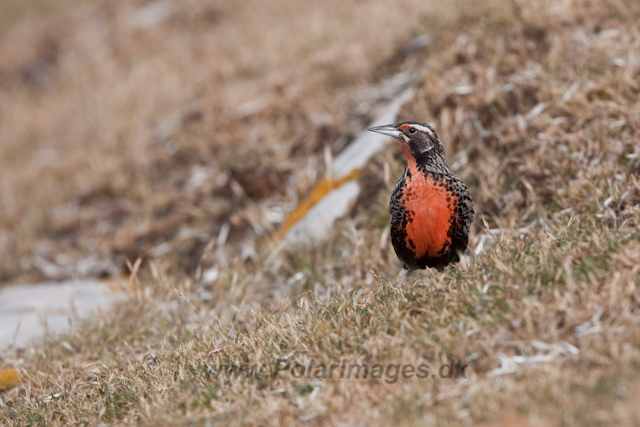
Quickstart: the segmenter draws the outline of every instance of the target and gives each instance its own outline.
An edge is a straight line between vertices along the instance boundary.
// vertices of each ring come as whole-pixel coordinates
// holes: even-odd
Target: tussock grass
[[[79,176],[110,186],[83,200],[87,212],[107,206],[129,206],[118,233],[130,233],[135,221],[148,224],[129,247],[133,252],[165,242],[172,248],[165,256],[150,254],[135,281],[140,285],[131,300],[73,332],[17,356],[23,384],[1,396],[0,425],[134,424],[147,425],[300,425],[390,425],[635,425],[640,417],[637,406],[640,349],[638,306],[640,190],[637,130],[640,124],[639,6],[634,2],[575,1],[571,4],[538,1],[525,4],[496,1],[477,6],[463,2],[438,11],[427,3],[405,3],[415,14],[389,14],[388,3],[360,3],[312,10],[337,21],[308,17],[306,6],[281,1],[269,11],[254,3],[222,13],[214,30],[201,30],[202,49],[239,49],[227,64],[204,60],[203,66],[220,73],[220,81],[198,91],[183,71],[157,60],[184,85],[166,84],[155,96],[193,97],[205,112],[195,125],[173,130],[181,150],[167,161],[144,136],[156,107],[137,109],[134,124],[116,108],[110,111],[123,127],[134,126],[121,137],[139,157],[112,152],[111,166],[118,175],[61,170],[66,188],[35,205],[35,213],[69,194]],[[400,293],[393,288],[401,270],[388,238],[388,195],[403,166],[397,149],[382,152],[362,174],[365,196],[327,242],[308,248],[289,248],[261,239],[278,225],[265,212],[303,195],[322,172],[323,147],[367,118],[346,119],[372,76],[380,76],[424,65],[422,80],[415,98],[402,113],[402,120],[418,117],[435,125],[454,171],[468,184],[478,211],[468,257],[443,273],[417,273]],[[468,379],[381,379],[295,378],[287,371],[274,378],[225,378],[224,365],[263,365],[272,370],[278,358],[301,364],[427,364],[433,368],[457,358],[465,361]],[[181,14],[129,45],[120,40],[123,58],[155,40],[194,41],[195,34],[181,26]],[[105,71],[104,77],[137,102],[158,103],[138,96],[149,87],[142,69],[138,78],[126,84]],[[259,92],[267,106],[241,118],[232,110],[244,97]],[[196,165],[215,170],[208,182],[185,192],[184,185]],[[211,41],[232,30],[236,19],[253,24],[240,48],[240,40]],[[300,19],[270,32],[257,17],[268,12]],[[432,42],[426,50],[397,55],[412,37],[427,32]],[[82,231],[71,244],[80,252],[95,219],[78,220]],[[216,265],[221,276],[211,285],[201,283],[201,270]],[[232,226],[226,244],[218,244],[218,231],[225,221]],[[43,105],[53,105],[59,92],[33,96]],[[185,238],[180,227],[208,235],[208,239]],[[167,61],[180,49],[170,46],[157,55]],[[388,26],[396,31],[389,42],[376,32]],[[105,93],[113,91],[100,79],[91,82]],[[13,178],[26,187],[36,185],[27,176]],[[124,16],[126,9],[113,8],[108,16]],[[312,117],[320,112],[327,115],[318,127]],[[118,130],[104,123],[104,137]],[[176,263],[191,261],[190,268],[176,269]],[[110,151],[109,144],[99,142],[95,149]],[[159,170],[166,171],[162,179],[150,180]],[[151,67],[148,57],[134,67]],[[110,249],[121,236],[103,242]],[[486,250],[472,254],[483,239]],[[160,206],[167,208],[164,216],[153,213]],[[38,239],[24,241],[25,251]]]

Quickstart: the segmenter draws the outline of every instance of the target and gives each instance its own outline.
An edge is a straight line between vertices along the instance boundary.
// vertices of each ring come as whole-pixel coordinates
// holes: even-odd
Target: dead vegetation
[[[0,396],[0,425],[94,425],[98,424],[201,425],[205,422],[244,425],[426,424],[431,425],[636,425],[640,416],[637,409],[639,359],[640,171],[640,6],[634,1],[508,2],[496,0],[481,5],[464,1],[442,8],[428,2],[268,2],[174,4],[161,23],[146,27],[142,5],[130,2],[61,8],[48,17],[28,16],[9,28],[0,45],[1,180],[0,275],[5,278],[39,278],[38,256],[59,267],[66,261],[53,255],[62,252],[70,265],[91,255],[123,268],[125,258],[145,257],[135,296],[111,314],[90,322],[75,332],[4,360],[20,369],[23,385]],[[397,149],[382,152],[360,175],[364,194],[350,216],[339,223],[331,240],[310,249],[289,248],[266,239],[324,172],[324,146],[338,152],[367,123],[366,88],[399,71],[423,67],[418,93],[402,112],[402,119],[417,118],[433,123],[445,145],[452,168],[469,185],[478,213],[469,258],[442,274],[424,273],[398,294],[390,286],[401,270],[388,238],[387,197],[403,165]],[[272,365],[280,357],[296,362],[438,365],[454,358],[468,362],[468,379],[347,380],[294,378],[288,373],[273,379],[227,379],[217,371],[224,364]],[[202,269],[216,267],[219,276],[208,284],[201,280]],[[428,34],[429,45],[407,48],[421,34]],[[33,50],[16,48],[24,40]]]

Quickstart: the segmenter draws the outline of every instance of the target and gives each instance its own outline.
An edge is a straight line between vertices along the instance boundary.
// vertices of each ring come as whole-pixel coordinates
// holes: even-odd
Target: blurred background
[[[631,128],[638,113],[606,109],[611,89],[593,79],[610,74],[621,81],[616,88],[637,91],[636,32],[620,29],[625,16],[638,12],[630,3],[583,2],[573,9],[570,2],[542,1],[534,7],[502,0],[440,4],[428,1],[238,1],[81,1],[4,0],[0,9],[0,283],[122,275],[137,258],[154,259],[161,270],[189,274],[196,272],[207,247],[217,241],[240,242],[235,252],[254,259],[258,240],[272,234],[327,171],[327,158],[338,154],[376,117],[376,105],[397,95],[384,83],[400,72],[418,73],[417,94],[404,107],[401,119],[421,119],[436,125],[450,158],[475,191],[476,204],[488,226],[526,226],[522,213],[546,203],[560,206],[555,190],[553,167],[542,166],[534,156],[525,161],[513,155],[513,149],[527,153],[523,139],[572,130],[592,120],[578,115],[592,100],[603,102],[596,109],[613,132]],[[364,209],[401,171],[402,156],[394,149],[360,183],[365,190],[357,205]],[[465,165],[473,159],[483,159],[470,170]],[[544,154],[557,163],[553,153]]]
[[[0,283],[92,276],[113,276],[128,272],[125,259],[172,259],[165,267],[193,274],[206,245],[228,223],[229,242],[249,232],[252,240],[273,232],[296,205],[298,195],[304,196],[324,173],[326,148],[337,154],[368,122],[370,109],[355,107],[372,97],[361,89],[422,61],[428,35],[463,13],[455,8],[440,10],[427,1],[340,1],[320,2],[278,1],[85,1],[5,0],[0,6],[0,275]]]

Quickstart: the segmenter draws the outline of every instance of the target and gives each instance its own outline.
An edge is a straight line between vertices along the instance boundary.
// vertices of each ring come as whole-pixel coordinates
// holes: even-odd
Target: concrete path
[[[76,319],[87,319],[98,310],[105,310],[118,300],[127,296],[122,287],[111,283],[88,279],[58,283],[54,282],[27,285],[16,285],[0,288],[0,352],[10,348],[26,347],[33,338],[41,337],[48,333],[57,333],[65,330],[74,324]]]

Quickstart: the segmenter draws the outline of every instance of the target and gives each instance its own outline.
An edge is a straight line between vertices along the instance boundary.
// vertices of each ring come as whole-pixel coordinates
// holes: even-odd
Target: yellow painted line
[[[273,239],[275,241],[280,241],[289,229],[305,216],[308,211],[328,194],[333,190],[341,186],[345,183],[349,181],[357,178],[360,170],[359,168],[355,168],[348,174],[336,180],[325,177],[318,183],[307,198],[297,206],[295,210],[291,212],[278,231],[274,234]]]

